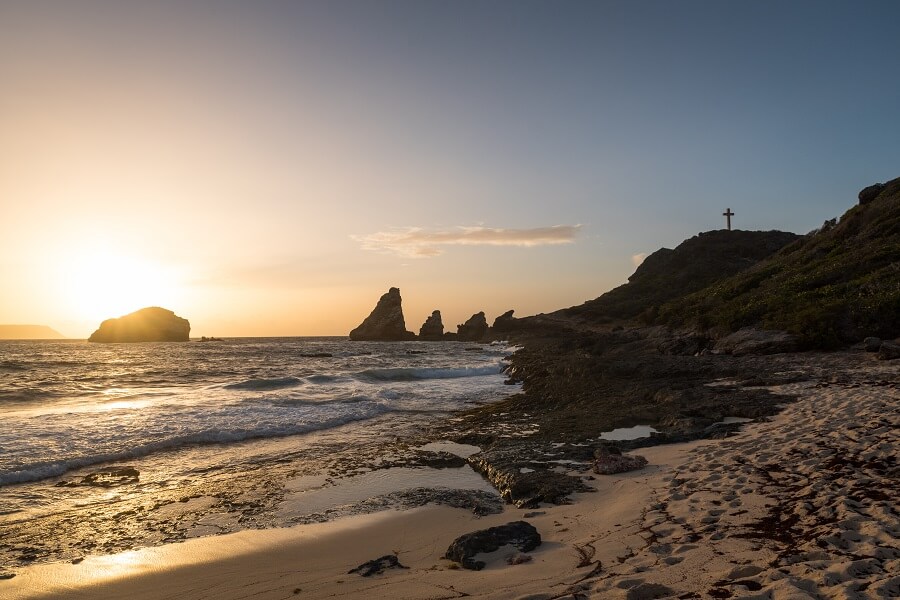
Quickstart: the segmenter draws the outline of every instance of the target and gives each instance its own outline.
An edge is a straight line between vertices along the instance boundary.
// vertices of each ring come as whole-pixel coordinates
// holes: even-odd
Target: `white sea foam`
[[[498,400],[512,392],[501,376],[502,346],[486,347],[483,352],[471,352],[467,345],[417,343],[377,344],[334,339],[287,338],[236,340],[219,344],[115,345],[46,342],[0,346],[6,368],[0,370],[0,486],[60,476],[73,469],[155,455],[190,446],[228,445],[248,440],[290,436],[325,430],[390,414],[401,420],[403,415],[459,409],[469,402]],[[304,357],[312,353],[331,353],[334,358],[316,362]],[[0,505],[9,499],[0,492]]]
[[[95,446],[102,451],[92,453],[88,447],[81,450],[85,453],[58,460],[44,460],[36,462],[25,462],[0,474],[0,485],[33,481],[61,475],[71,470],[97,464],[123,461],[148,455],[157,452],[191,445],[226,444],[252,439],[288,436],[337,427],[351,422],[366,420],[390,411],[389,407],[374,403],[365,406],[329,414],[321,410],[317,412],[317,420],[293,423],[289,421],[249,422],[246,427],[234,427],[227,429],[208,429],[190,432],[188,427],[175,427],[168,437],[161,431],[156,432],[159,438],[129,447],[135,436],[124,434],[108,439],[107,443]]]

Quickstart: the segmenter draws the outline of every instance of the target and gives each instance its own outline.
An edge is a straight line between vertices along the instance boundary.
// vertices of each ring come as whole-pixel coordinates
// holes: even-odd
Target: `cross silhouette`
[[[730,232],[731,228],[731,217],[735,215],[736,214],[732,212],[730,208],[726,208],[726,212],[722,213],[726,217],[727,221],[727,228]]]

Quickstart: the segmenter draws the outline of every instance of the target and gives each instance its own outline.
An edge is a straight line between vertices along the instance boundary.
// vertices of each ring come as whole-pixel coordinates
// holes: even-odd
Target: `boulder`
[[[882,183],[878,183],[866,187],[861,190],[858,195],[859,204],[862,205],[868,204],[877,198],[886,187],[886,184]]]
[[[798,349],[798,337],[785,331],[771,330],[762,330],[751,327],[746,327],[719,340],[715,345],[715,352],[730,354],[737,356],[752,354],[759,355],[793,352]]]
[[[882,342],[881,338],[875,337],[866,337],[863,341],[865,351],[871,353],[878,352],[881,346]]]
[[[365,320],[348,334],[351,340],[360,341],[400,341],[416,339],[415,333],[406,330],[405,321],[402,310],[402,300],[399,288],[391,287],[388,292],[381,296],[376,306]]]
[[[900,358],[900,343],[888,341],[882,341],[877,357],[882,360],[892,360]]]
[[[457,339],[460,341],[479,341],[487,335],[489,328],[484,312],[482,311],[473,315],[463,324],[457,326]]]
[[[641,469],[649,463],[643,456],[635,455],[622,455],[618,448],[603,446],[596,450],[593,468],[595,473],[607,475]]]
[[[444,557],[448,559],[459,563],[465,568],[473,570],[480,570],[486,566],[485,562],[474,559],[478,554],[493,552],[504,546],[513,546],[521,552],[528,552],[533,550],[541,544],[541,536],[532,525],[524,521],[517,521],[463,535],[455,540],[447,550]]]
[[[421,327],[419,333],[419,339],[427,341],[437,341],[443,339],[444,331],[440,310],[434,310],[432,314],[428,317]]]
[[[505,333],[517,329],[518,319],[513,318],[514,310],[509,310],[496,318],[491,329],[497,333]]]
[[[176,316],[173,311],[157,307],[148,307],[118,318],[108,319],[102,322],[99,328],[90,336],[89,341],[103,343],[128,342],[189,342],[190,326],[189,320]]]

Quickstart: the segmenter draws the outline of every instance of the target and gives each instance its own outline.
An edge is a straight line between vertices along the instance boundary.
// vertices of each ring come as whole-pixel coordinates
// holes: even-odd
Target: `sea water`
[[[219,341],[180,343],[99,344],[78,341],[0,341],[0,515],[22,516],[103,501],[103,496],[64,487],[72,478],[112,464],[136,464],[141,474],[140,487],[129,488],[132,495],[185,485],[200,478],[210,482],[299,458],[312,459],[317,449],[307,441],[326,438],[338,445],[371,443],[406,426],[447,412],[501,399],[512,391],[503,384],[502,365],[511,349],[504,344],[351,342],[345,338],[248,338]],[[318,445],[323,461],[330,454]]]

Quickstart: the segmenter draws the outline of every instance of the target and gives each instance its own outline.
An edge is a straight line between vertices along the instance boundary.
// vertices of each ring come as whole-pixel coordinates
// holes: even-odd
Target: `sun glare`
[[[66,264],[63,278],[65,298],[63,300],[78,317],[99,322],[104,319],[121,316],[147,306],[161,306],[175,310],[179,303],[179,292],[176,272],[159,264],[106,249],[92,249],[72,255]]]

